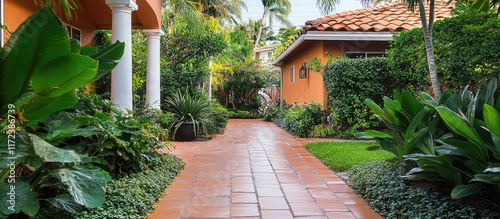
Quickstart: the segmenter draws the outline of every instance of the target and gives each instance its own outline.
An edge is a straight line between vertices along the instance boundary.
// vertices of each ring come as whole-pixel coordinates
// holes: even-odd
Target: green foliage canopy
[[[435,22],[433,35],[438,73],[443,88],[453,90],[458,90],[469,84],[472,90],[485,84],[488,79],[492,77],[498,77],[500,73],[500,46],[497,45],[500,40],[500,20],[495,14],[487,13],[468,12],[466,11],[458,16],[438,21]],[[395,36],[388,53],[389,65],[391,69],[391,76],[395,78],[398,84],[405,84],[407,90],[418,91],[426,91],[430,83],[427,78],[428,73],[422,29],[418,28],[409,31],[405,31]]]

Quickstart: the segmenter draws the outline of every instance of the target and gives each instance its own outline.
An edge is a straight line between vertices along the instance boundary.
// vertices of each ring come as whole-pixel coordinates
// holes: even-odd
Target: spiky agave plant
[[[165,110],[174,114],[174,118],[170,124],[169,127],[175,139],[178,130],[182,123],[189,122],[193,123],[194,133],[195,139],[201,134],[207,135],[209,130],[215,129],[215,124],[211,104],[207,98],[200,95],[193,95],[186,89],[183,91],[179,91],[172,96],[166,98],[165,105]]]

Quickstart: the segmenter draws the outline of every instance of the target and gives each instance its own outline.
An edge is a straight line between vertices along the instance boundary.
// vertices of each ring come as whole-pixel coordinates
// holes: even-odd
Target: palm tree
[[[420,18],[421,20],[424,37],[425,44],[430,78],[435,97],[438,98],[440,97],[442,93],[438,76],[435,62],[435,58],[432,38],[433,38],[432,30],[434,21],[435,12],[434,7],[435,9],[435,0],[428,0],[429,8],[428,17],[425,9],[424,0],[403,0],[408,6],[411,11],[415,11],[415,6],[418,5]]]
[[[338,4],[340,3],[340,0],[317,0],[316,3],[317,6],[320,10],[321,14],[326,15],[327,15],[333,12]],[[385,2],[385,0],[360,0],[361,5],[365,8],[370,6],[372,3],[376,3]]]
[[[289,1],[290,0],[262,0],[262,3],[264,7],[264,11],[262,16],[261,23],[257,37],[254,46],[257,47],[260,43],[262,32],[263,29],[266,24],[266,20],[269,19],[269,23],[271,27],[274,18],[275,19],[279,21],[287,26],[291,26],[292,25],[291,21],[287,17],[291,10],[291,5]]]
[[[82,8],[79,0],[35,0],[35,4],[39,5],[43,7],[49,7],[53,9],[58,13],[62,10],[68,20],[72,20],[72,11]]]
[[[500,9],[499,4],[500,4],[500,0],[474,0],[471,5],[471,8],[480,11],[487,11],[491,9],[489,8],[498,8],[497,10],[497,14],[499,14],[500,13]]]
[[[206,15],[219,18],[223,21],[227,21],[230,23],[236,23],[242,19],[241,10],[247,8],[244,0],[190,0],[191,2],[196,3],[197,9],[200,13],[201,12]]]

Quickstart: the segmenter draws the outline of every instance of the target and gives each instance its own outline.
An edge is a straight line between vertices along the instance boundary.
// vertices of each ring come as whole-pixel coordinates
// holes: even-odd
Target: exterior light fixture
[[[300,79],[304,79],[307,78],[307,70],[306,66],[307,62],[304,62],[302,65],[302,66],[299,71],[299,77]]]

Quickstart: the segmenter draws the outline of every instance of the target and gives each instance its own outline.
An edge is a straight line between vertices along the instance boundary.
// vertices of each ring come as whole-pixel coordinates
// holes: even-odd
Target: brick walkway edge
[[[306,150],[303,145],[315,140],[295,138],[272,123],[259,120],[229,120],[225,133],[205,142],[175,142],[176,147],[172,152],[186,161],[186,167],[168,188],[164,197],[160,200],[156,209],[148,219],[193,218],[260,218],[281,219],[296,218],[371,219],[380,218],[346,183]]]

